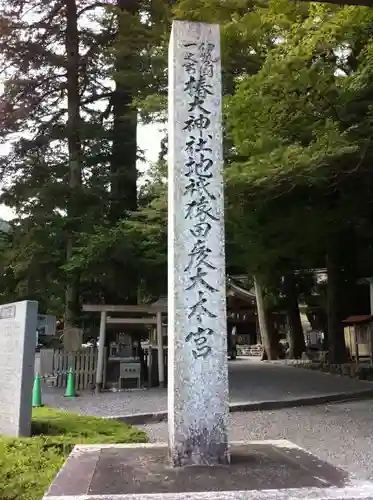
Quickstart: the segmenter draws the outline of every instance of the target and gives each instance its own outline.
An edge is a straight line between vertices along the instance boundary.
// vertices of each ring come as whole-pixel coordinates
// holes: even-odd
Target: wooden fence
[[[93,389],[95,385],[97,362],[97,347],[90,347],[83,350],[72,353],[68,353],[62,349],[40,349],[40,376],[47,381],[51,381],[55,387],[62,388],[66,388],[68,372],[72,368],[75,378],[75,386],[77,390]],[[106,372],[106,366],[104,366],[104,377]],[[106,360],[106,351],[104,354],[104,360]]]

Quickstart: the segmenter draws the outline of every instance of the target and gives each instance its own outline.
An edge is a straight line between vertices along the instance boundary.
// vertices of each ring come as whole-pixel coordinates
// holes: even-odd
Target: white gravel
[[[229,363],[230,401],[234,403],[285,400],[303,397],[321,396],[327,394],[331,394],[360,391],[373,388],[373,383],[340,376],[324,374],[304,369],[299,369],[281,365],[274,365],[263,363],[256,359],[252,360],[242,359]],[[167,389],[153,388],[149,390],[129,391],[117,393],[104,393],[97,395],[89,391],[83,392],[79,398],[71,399],[63,398],[64,390],[53,390],[43,386],[43,403],[53,407],[101,417],[165,411],[167,410]]]
[[[367,480],[373,480],[373,401],[366,401],[322,406],[298,408],[265,412],[234,413],[230,415],[230,440],[254,440],[286,438],[322,459],[348,471],[358,479]],[[143,425],[151,441],[167,442],[167,423]]]

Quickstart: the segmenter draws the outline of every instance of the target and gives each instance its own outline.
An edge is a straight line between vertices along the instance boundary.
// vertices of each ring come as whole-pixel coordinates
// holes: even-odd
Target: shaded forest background
[[[16,212],[11,233],[4,239],[0,253],[2,303],[29,298],[39,301],[39,310],[65,316],[65,325],[78,325],[82,322],[81,303],[133,303],[150,300],[167,293],[167,136],[160,145],[159,161],[149,167],[147,180],[140,183],[136,163],[143,156],[135,141],[138,123],[164,122],[167,97],[167,48],[172,18],[220,23],[222,36],[227,243],[227,273],[248,274],[248,287],[254,286],[261,297],[263,317],[275,307],[286,308],[294,355],[302,352],[298,301],[321,309],[332,362],[346,357],[341,320],[353,313],[370,312],[362,302],[358,279],[373,275],[373,13],[372,9],[287,1],[209,0],[118,0],[106,3],[87,0],[0,0],[0,26],[1,79],[4,85],[0,100],[0,140],[8,152],[0,157],[0,175],[4,188],[0,201]],[[277,356],[269,321],[264,336],[268,357]],[[326,269],[328,282],[318,283],[312,269]]]

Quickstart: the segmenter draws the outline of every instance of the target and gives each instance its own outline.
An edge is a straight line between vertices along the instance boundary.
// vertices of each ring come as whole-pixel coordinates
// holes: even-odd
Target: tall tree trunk
[[[115,72],[114,78],[115,82],[115,87],[112,98],[113,112],[112,149],[110,169],[111,173],[110,200],[110,219],[112,224],[116,224],[119,220],[128,217],[128,213],[137,210],[137,109],[133,107],[134,87],[133,76],[135,69],[137,54],[133,52],[134,43],[130,41],[128,32],[131,26],[137,22],[137,17],[140,4],[140,0],[117,0],[118,14],[118,27]],[[137,273],[135,268],[125,270],[122,262],[111,261],[113,281],[112,289],[105,294],[105,301],[112,303],[124,302],[137,304]],[[124,295],[119,295],[117,290],[123,290],[123,279],[125,273],[127,288]],[[115,283],[116,279],[120,282],[117,287]]]
[[[67,212],[68,220],[68,226],[66,258],[67,262],[72,258],[75,242],[75,236],[79,230],[78,223],[81,214],[79,209],[82,179],[81,174],[80,111],[79,80],[79,49],[77,8],[75,0],[66,0],[67,27],[66,32],[67,76],[68,116],[67,128],[69,161],[69,196]],[[69,281],[66,288],[65,303],[65,328],[75,326],[79,312],[79,276],[75,274]]]
[[[297,359],[300,358],[305,349],[305,340],[300,315],[298,300],[298,295],[294,273],[289,273],[283,277],[283,286],[285,295],[287,320],[289,332],[288,341],[289,339],[289,357]]]
[[[332,363],[337,363],[344,362],[347,358],[347,353],[345,344],[343,323],[344,315],[344,301],[345,297],[344,290],[344,279],[340,261],[340,251],[339,247],[340,241],[336,241],[329,247],[329,252],[326,259],[328,280],[327,297],[328,331],[328,339],[329,361]]]
[[[113,140],[111,162],[111,219],[114,223],[126,216],[126,212],[136,210],[137,206],[137,110],[133,106],[134,89],[133,76],[135,69],[137,54],[132,52],[133,43],[128,49],[129,36],[128,32],[130,24],[135,24],[140,4],[140,0],[117,0],[119,12],[118,19],[118,42],[115,67],[115,89],[113,95]],[[124,44],[127,39],[127,48]]]
[[[259,325],[263,348],[263,359],[273,360],[278,358],[277,339],[269,317],[269,312],[265,302],[263,290],[260,280],[256,277],[254,277],[254,282],[257,306],[258,317]]]

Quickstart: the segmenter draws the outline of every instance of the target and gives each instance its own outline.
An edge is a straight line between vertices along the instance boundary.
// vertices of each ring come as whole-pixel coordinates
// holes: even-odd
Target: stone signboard
[[[34,301],[23,301],[0,306],[0,403],[0,435],[15,436],[29,436],[31,431],[32,393],[34,374],[35,352],[35,340],[37,325],[38,302]]]

